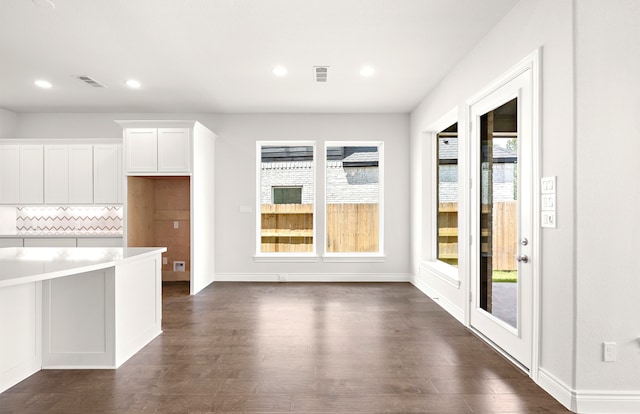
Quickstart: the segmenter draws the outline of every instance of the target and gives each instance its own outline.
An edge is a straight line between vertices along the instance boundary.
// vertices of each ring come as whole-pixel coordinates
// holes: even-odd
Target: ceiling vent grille
[[[84,83],[90,86],[97,88],[105,88],[105,86],[92,78],[86,75],[74,75],[75,78]]]
[[[316,83],[325,83],[327,82],[328,72],[328,66],[315,66],[313,67],[314,79]]]

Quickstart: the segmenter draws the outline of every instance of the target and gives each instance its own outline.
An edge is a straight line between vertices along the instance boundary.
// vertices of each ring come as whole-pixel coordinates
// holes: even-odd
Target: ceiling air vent
[[[86,75],[74,75],[75,78],[88,85],[93,87],[100,88],[104,88],[106,87],[92,78]]]
[[[325,83],[327,82],[328,70],[329,66],[314,66],[313,69],[315,82],[320,83]]]

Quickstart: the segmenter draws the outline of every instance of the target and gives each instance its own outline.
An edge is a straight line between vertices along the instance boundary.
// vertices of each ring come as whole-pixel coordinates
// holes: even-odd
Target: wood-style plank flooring
[[[188,296],[188,288],[181,284],[165,285],[163,303],[163,333],[117,370],[42,370],[0,395],[0,413],[207,413],[448,413],[569,413],[561,405],[534,384],[529,378],[469,332],[436,304],[410,284],[398,283],[319,284],[313,283],[215,283],[196,296]]]

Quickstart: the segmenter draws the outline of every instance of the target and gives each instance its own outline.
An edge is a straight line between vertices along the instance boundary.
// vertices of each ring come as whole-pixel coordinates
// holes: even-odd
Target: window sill
[[[329,254],[322,257],[323,262],[332,263],[381,263],[386,261],[386,257],[381,254]]]
[[[455,287],[456,289],[460,289],[461,282],[459,278],[459,269],[440,261],[423,261],[420,267],[422,271],[427,272],[432,275]]]
[[[314,263],[319,261],[319,256],[312,254],[304,254],[296,255],[277,253],[272,254],[260,254],[254,256],[254,262],[259,263],[267,263],[271,262],[276,263]]]

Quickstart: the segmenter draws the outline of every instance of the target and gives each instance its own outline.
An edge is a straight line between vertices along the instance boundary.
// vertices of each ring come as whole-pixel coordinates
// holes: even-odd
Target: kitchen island
[[[76,369],[91,368],[114,369],[118,367],[161,333],[162,305],[161,266],[161,254],[167,250],[163,247],[147,248],[0,248],[0,393],[41,369]]]

